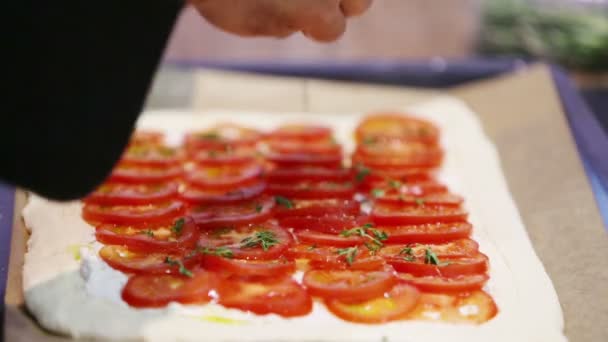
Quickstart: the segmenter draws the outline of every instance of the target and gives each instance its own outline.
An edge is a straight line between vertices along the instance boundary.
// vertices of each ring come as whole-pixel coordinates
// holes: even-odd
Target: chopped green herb
[[[230,227],[219,227],[214,230],[211,235],[214,237],[218,237],[232,231],[232,228]]]
[[[441,265],[439,259],[435,253],[434,253],[430,247],[427,247],[425,250],[425,256],[424,260],[425,264]]]
[[[348,265],[352,265],[356,257],[356,255],[358,251],[357,247],[351,247],[347,248],[337,249],[337,254],[341,256],[344,256],[346,261]]]
[[[415,201],[416,204],[420,206],[424,205],[425,204],[425,200],[421,198],[416,198]]]
[[[363,144],[366,145],[374,144],[376,141],[377,140],[373,137],[365,137],[362,141]]]
[[[217,132],[205,132],[203,133],[197,134],[197,136],[199,139],[210,140],[219,140],[221,137],[219,133]]]
[[[408,255],[404,257],[405,260],[409,262],[412,262],[416,260],[416,258],[414,256]]]
[[[275,202],[279,205],[281,205],[287,208],[288,209],[292,209],[293,207],[293,203],[288,199],[284,197],[280,196],[275,196]]]
[[[176,221],[171,229],[171,230],[174,234],[179,236],[181,233],[183,229],[184,223],[185,225],[185,219],[183,218],[181,218]]]
[[[232,258],[233,256],[233,252],[229,248],[223,247],[209,248],[211,247],[200,247],[196,249],[200,252],[200,253],[210,255],[214,255],[226,258]]]
[[[307,250],[311,251],[317,248],[317,245],[315,244],[312,245],[307,248]]]
[[[387,239],[388,237],[387,233],[373,228],[373,226],[370,222],[360,227],[358,227],[347,230],[342,231],[339,235],[346,237],[353,236],[360,236],[368,240],[364,244],[369,250],[375,252],[383,246],[383,241]]]
[[[246,238],[241,241],[241,248],[250,248],[254,247],[259,246],[265,251],[266,251],[271,247],[275,245],[279,244],[279,241],[276,237],[275,233],[270,231],[258,231],[252,236]]]
[[[361,183],[371,172],[372,171],[368,168],[362,165],[361,165],[357,167],[357,170],[355,178],[356,182]]]
[[[149,229],[145,230],[144,229],[141,233],[146,235],[150,237],[154,237],[155,236],[153,231]]]
[[[399,181],[395,180],[389,180],[388,183],[389,186],[394,189],[399,189],[402,185],[403,184]]]
[[[372,195],[377,198],[382,197],[384,196],[385,192],[384,190],[380,189],[372,189]]]
[[[186,268],[183,264],[181,260],[179,260],[171,259],[170,257],[166,257],[165,262],[166,263],[172,266],[178,266],[179,268],[179,273],[185,276],[189,277],[193,277],[193,275],[191,271]]]
[[[211,150],[208,152],[208,156],[211,158],[216,158],[218,154],[219,153],[215,150]]]
[[[259,213],[263,210],[263,205],[259,204],[261,203],[256,203],[255,206],[255,210],[258,214]]]
[[[402,249],[399,254],[412,255],[413,255],[413,249],[410,247],[406,247]]]

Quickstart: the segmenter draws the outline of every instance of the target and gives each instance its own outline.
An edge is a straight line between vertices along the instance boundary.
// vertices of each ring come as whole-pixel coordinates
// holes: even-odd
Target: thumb
[[[297,20],[296,25],[304,34],[312,39],[323,42],[329,42],[334,41],[340,37],[345,32],[346,26],[346,19],[340,7],[339,1],[328,1],[324,0],[323,5],[315,6],[309,6],[302,8],[300,13],[297,16]]]

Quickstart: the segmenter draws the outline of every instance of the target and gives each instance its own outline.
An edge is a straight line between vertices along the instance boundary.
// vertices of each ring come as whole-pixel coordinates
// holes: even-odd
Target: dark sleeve
[[[119,157],[131,133],[135,121],[142,108],[147,91],[182,3],[177,0],[34,1],[20,0],[4,5],[1,16],[6,27],[3,37],[9,38],[2,52],[9,56],[3,67],[8,76],[2,80],[8,90],[4,92],[0,115],[0,181],[20,186],[51,198],[64,200],[82,197],[104,180]]]

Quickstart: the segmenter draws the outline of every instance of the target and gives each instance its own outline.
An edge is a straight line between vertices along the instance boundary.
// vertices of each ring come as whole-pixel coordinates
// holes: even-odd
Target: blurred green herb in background
[[[505,55],[549,59],[571,69],[585,71],[608,71],[608,1],[562,1],[488,0],[483,2],[483,25],[480,36],[479,49],[482,54],[491,55]]]

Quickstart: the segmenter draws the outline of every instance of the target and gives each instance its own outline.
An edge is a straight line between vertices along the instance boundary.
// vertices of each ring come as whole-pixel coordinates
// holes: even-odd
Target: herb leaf
[[[425,200],[421,198],[417,198],[416,197],[415,202],[418,206],[421,206],[425,204]]]
[[[263,210],[263,205],[259,203],[256,203],[255,206],[255,210],[258,214],[259,213]]]
[[[306,249],[309,251],[311,251],[317,248],[317,244],[314,244],[310,246]]]
[[[171,259],[171,258],[167,256],[164,262],[172,266],[178,266],[179,268],[179,273],[185,276],[189,277],[193,277],[193,273],[184,266],[181,260]]]
[[[288,209],[292,209],[293,207],[293,203],[288,199],[284,197],[280,196],[275,196],[275,202],[279,205],[281,205],[287,208]]]
[[[385,191],[381,189],[377,189],[376,187],[376,189],[372,189],[371,194],[376,198],[383,197],[385,193]]]
[[[182,230],[185,223],[185,219],[183,218],[181,218],[176,221],[171,229],[171,230],[174,234],[178,236],[181,235]]]
[[[153,238],[155,236],[153,231],[149,229],[145,230],[144,229],[141,233]]]
[[[403,184],[399,181],[395,180],[389,180],[388,183],[389,186],[394,189],[399,189],[402,185]]]
[[[361,183],[371,172],[372,171],[368,168],[362,165],[357,166],[357,170],[355,178],[356,182]]]
[[[365,225],[347,230],[342,231],[339,235],[346,237],[353,236],[360,236],[368,240],[364,244],[370,251],[375,252],[383,246],[383,241],[388,240],[388,235],[386,232],[375,229],[371,223],[364,224]]]
[[[241,241],[241,248],[252,248],[258,246],[260,246],[265,252],[271,247],[275,245],[279,244],[279,240],[276,238],[276,234],[271,231],[258,231],[252,236],[247,237]]]
[[[357,247],[351,247],[347,248],[337,249],[337,254],[341,256],[344,256],[346,261],[349,266],[353,263],[356,257],[356,255],[358,251]]]
[[[200,253],[208,255],[214,255],[226,258],[233,258],[233,251],[226,247],[218,247],[214,248],[206,247],[200,247],[196,249],[200,252]]]
[[[425,264],[441,265],[439,259],[435,253],[434,253],[430,247],[427,247],[425,250],[425,255],[424,260]]]

